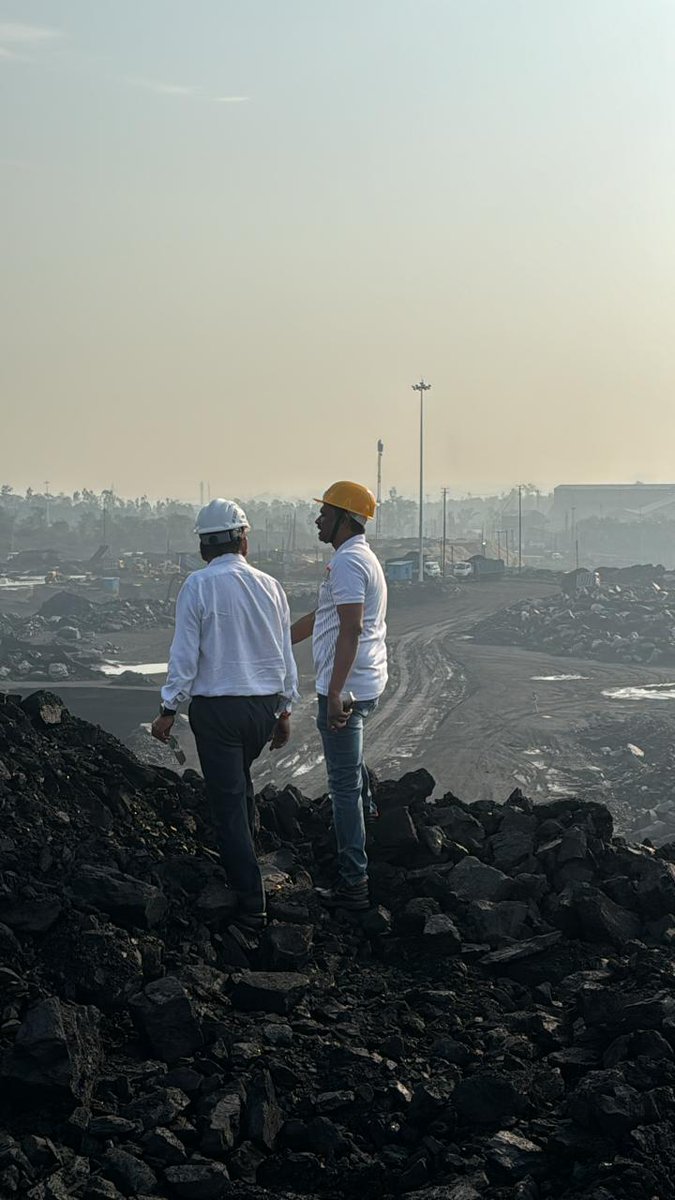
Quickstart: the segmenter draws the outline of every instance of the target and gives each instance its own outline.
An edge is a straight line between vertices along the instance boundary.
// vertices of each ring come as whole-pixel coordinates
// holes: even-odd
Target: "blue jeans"
[[[322,739],[332,806],[337,847],[338,867],[342,880],[349,885],[357,884],[367,878],[368,862],[365,847],[366,836],[365,831],[364,812],[376,812],[370,789],[370,779],[364,760],[364,724],[377,706],[378,699],[355,701],[348,724],[338,732],[329,730],[327,724],[327,696],[318,695],[317,726]]]

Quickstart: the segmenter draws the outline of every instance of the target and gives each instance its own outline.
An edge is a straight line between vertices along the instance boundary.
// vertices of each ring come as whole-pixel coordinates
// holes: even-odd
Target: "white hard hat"
[[[194,532],[201,537],[205,537],[211,534],[228,533],[236,530],[244,532],[250,528],[245,512],[235,501],[219,498],[213,500],[199,511]]]

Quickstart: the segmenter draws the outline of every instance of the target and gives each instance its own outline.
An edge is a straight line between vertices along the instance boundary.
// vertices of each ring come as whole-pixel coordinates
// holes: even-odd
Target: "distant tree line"
[[[51,549],[76,558],[93,553],[99,545],[108,545],[113,554],[137,551],[172,554],[195,549],[194,524],[197,506],[170,497],[152,501],[145,495],[131,499],[122,497],[110,488],[97,493],[84,487],[70,494],[41,492],[28,488],[25,493],[15,492],[10,483],[0,485],[0,556],[26,549]],[[318,509],[314,501],[269,498],[263,499],[236,497],[244,506],[252,526],[250,538],[255,559],[275,558],[293,551],[313,552],[317,547],[315,523]],[[514,528],[517,520],[517,490],[491,497],[467,496],[460,499],[446,497],[446,526],[448,538],[492,538],[497,529]],[[418,502],[391,487],[382,502],[379,521],[381,536],[387,539],[415,538],[418,531]],[[440,494],[425,499],[425,530],[428,538],[440,538],[443,524],[443,503]],[[524,499],[525,528],[532,525],[537,505],[548,506],[533,488],[526,489]]]

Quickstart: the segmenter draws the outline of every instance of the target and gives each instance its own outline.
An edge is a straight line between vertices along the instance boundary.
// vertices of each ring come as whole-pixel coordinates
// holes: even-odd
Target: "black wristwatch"
[[[177,710],[169,708],[161,704],[160,709],[160,716],[165,717],[175,717]]]

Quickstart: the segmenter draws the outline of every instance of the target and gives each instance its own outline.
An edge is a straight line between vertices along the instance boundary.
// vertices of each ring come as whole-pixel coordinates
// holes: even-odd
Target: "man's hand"
[[[342,699],[341,694],[329,692],[327,699],[327,723],[329,731],[335,732],[344,728],[347,724],[351,715],[351,705],[345,704]]]
[[[175,720],[174,716],[165,716],[159,715],[153,722],[151,728],[151,732],[154,737],[160,741],[166,743],[171,735],[171,730]]]
[[[279,716],[273,729],[270,745],[270,750],[273,751],[283,748],[289,742],[291,730],[289,716]]]

